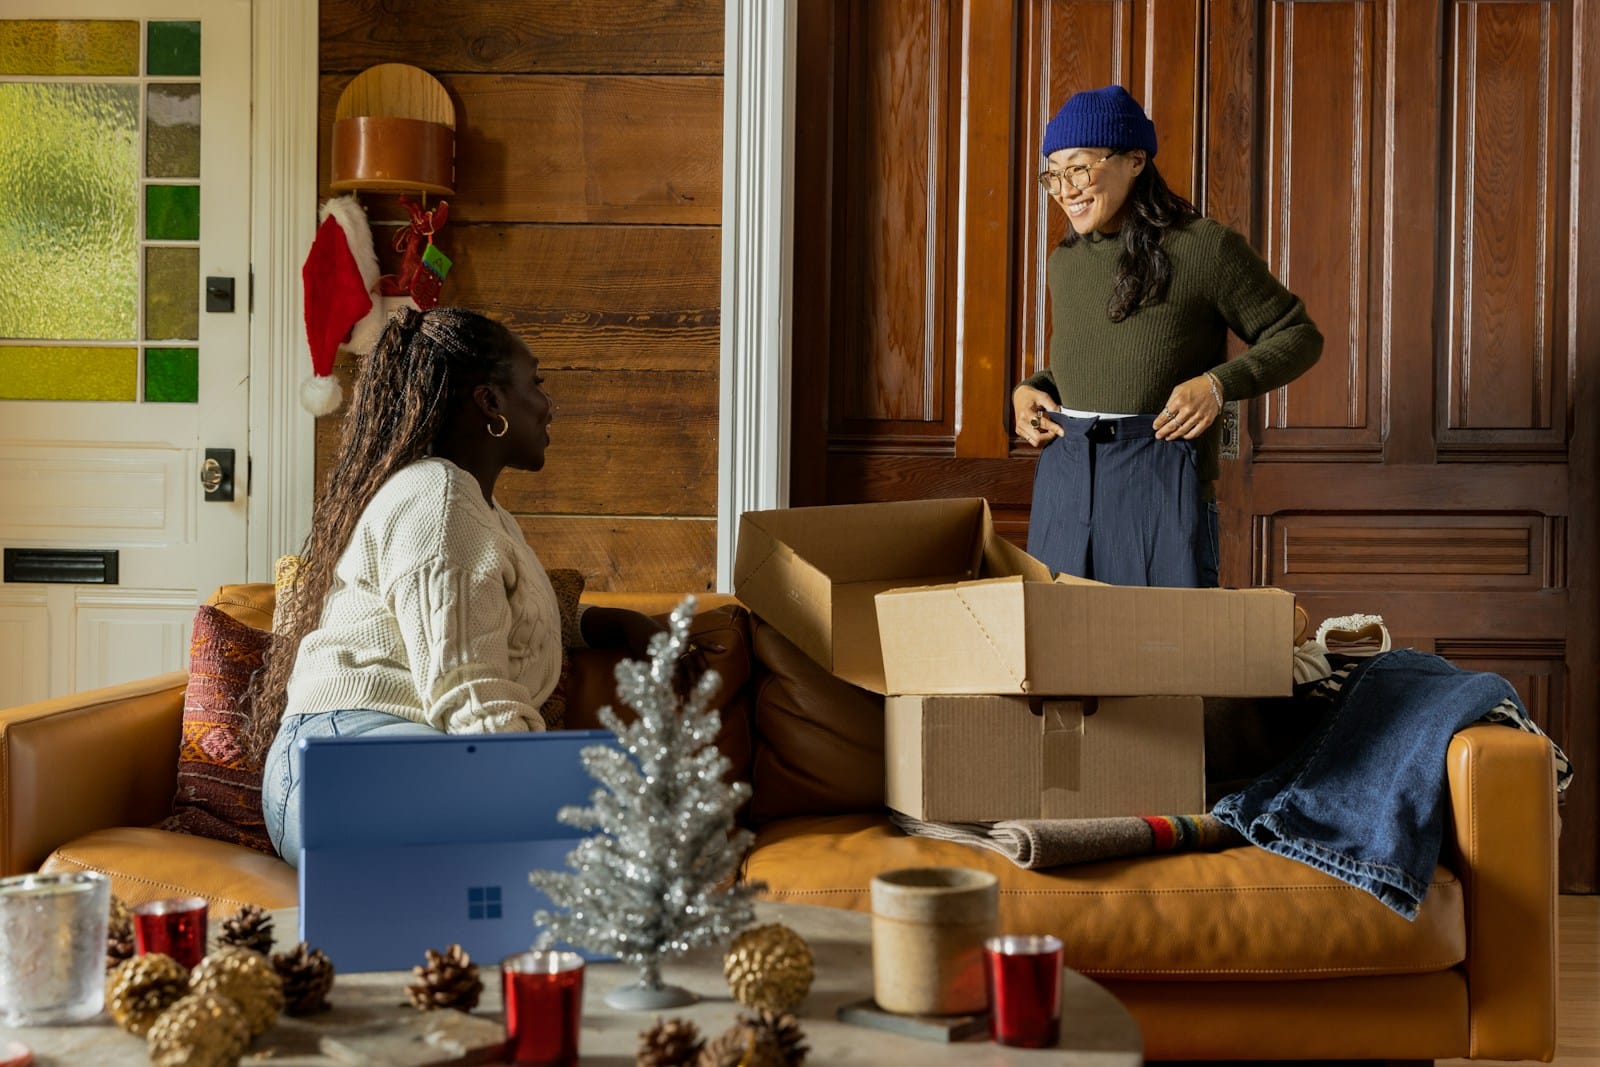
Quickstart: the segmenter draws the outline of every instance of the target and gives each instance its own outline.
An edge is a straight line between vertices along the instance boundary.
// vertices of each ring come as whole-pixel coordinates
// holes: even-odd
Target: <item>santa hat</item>
[[[387,318],[378,291],[380,273],[367,216],[352,195],[327,200],[319,212],[319,227],[301,273],[304,287],[304,310],[313,374],[301,382],[300,397],[302,405],[315,416],[336,412],[343,398],[339,384],[332,374],[336,353],[341,346],[360,355],[369,352],[381,334]]]

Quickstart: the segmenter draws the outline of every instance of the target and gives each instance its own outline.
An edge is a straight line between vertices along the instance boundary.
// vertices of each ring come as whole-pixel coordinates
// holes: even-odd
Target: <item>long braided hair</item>
[[[1169,187],[1151,159],[1135,179],[1128,196],[1127,209],[1120,235],[1124,245],[1107,311],[1109,320],[1120,323],[1136,309],[1164,298],[1171,278],[1171,263],[1161,244],[1167,229],[1182,227],[1201,216],[1196,207]],[[1082,238],[1069,227],[1063,243],[1070,247]]]
[[[333,580],[335,567],[348,544],[358,520],[381,486],[398,470],[431,454],[446,422],[475,387],[485,383],[506,384],[522,343],[504,326],[480,314],[460,308],[442,307],[420,312],[409,307],[390,321],[357,378],[338,454],[313,512],[311,531],[304,543],[293,589],[278,609],[278,622],[261,669],[253,676],[245,697],[248,720],[242,742],[247,757],[259,763],[271,746],[284,710],[286,687],[302,639],[320,622],[322,605]]]

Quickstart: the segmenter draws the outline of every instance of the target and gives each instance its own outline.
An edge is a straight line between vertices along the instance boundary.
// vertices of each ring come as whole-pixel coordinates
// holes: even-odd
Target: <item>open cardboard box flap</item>
[[[957,582],[997,575],[1022,575],[1048,582],[1048,568],[996,534],[987,502],[981,498],[946,499],[754,511],[742,515],[734,569],[735,593],[743,603],[829,671],[872,692],[886,692],[875,598],[890,589]]]
[[[1276,589],[1212,590],[1113,586],[1064,575],[1046,583],[1011,577],[888,590],[876,597],[886,693],[1276,696],[1292,692],[1293,596]]]
[[[1195,590],[1120,587],[1064,576],[1052,580],[1048,568],[997,534],[988,504],[981,497],[751,511],[742,515],[734,571],[735,595],[825,668],[858,686],[880,693],[986,693],[1250,696],[1285,695],[1292,690],[1293,597],[1279,590]]]

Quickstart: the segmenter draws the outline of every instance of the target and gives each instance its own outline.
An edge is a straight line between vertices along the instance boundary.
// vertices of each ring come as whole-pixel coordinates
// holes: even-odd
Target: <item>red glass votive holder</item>
[[[535,951],[509,956],[501,963],[507,1049],[511,1063],[567,1067],[578,1062],[578,1043],[582,1012],[584,961],[577,953],[566,951]]]
[[[984,947],[985,972],[990,1004],[990,1036],[997,1043],[1010,1046],[1036,1048],[1057,1046],[1060,1038],[1061,984],[1063,968],[1063,944],[1056,936],[1003,936],[986,939]]]
[[[159,900],[137,905],[132,910],[136,949],[139,954],[158,953],[168,955],[186,968],[194,969],[205,955],[208,910],[205,898],[190,897]]]

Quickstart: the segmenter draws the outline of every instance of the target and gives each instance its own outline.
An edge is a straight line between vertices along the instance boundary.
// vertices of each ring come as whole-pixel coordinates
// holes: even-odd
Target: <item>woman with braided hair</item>
[[[1292,381],[1317,361],[1324,341],[1300,299],[1282,285],[1241,234],[1207,217],[1169,188],[1156,169],[1157,136],[1151,120],[1126,89],[1113,85],[1072,95],[1048,124],[1041,148],[1047,165],[1037,179],[1069,221],[1066,237],[1047,259],[1052,326],[1048,367],[1019,384],[1012,396],[1015,432],[1031,446],[1042,447],[1034,484],[1027,550],[1054,570],[1117,585],[1216,586],[1219,541],[1214,483],[1218,475],[1219,416],[1226,402],[1259,396]],[[1229,330],[1252,346],[1237,358],[1226,358]]]
[[[297,864],[301,845],[299,740],[306,737],[494,732],[545,729],[539,710],[559,682],[563,624],[551,582],[511,515],[493,500],[492,490],[502,469],[542,470],[553,409],[534,355],[508,328],[475,312],[440,306],[421,312],[408,308],[391,321],[358,375],[338,454],[315,510],[292,592],[287,595],[263,667],[251,681],[245,748],[253,759],[265,755],[262,796],[268,834],[282,858]],[[659,625],[641,613],[588,607],[568,643],[626,648],[640,656]]]

